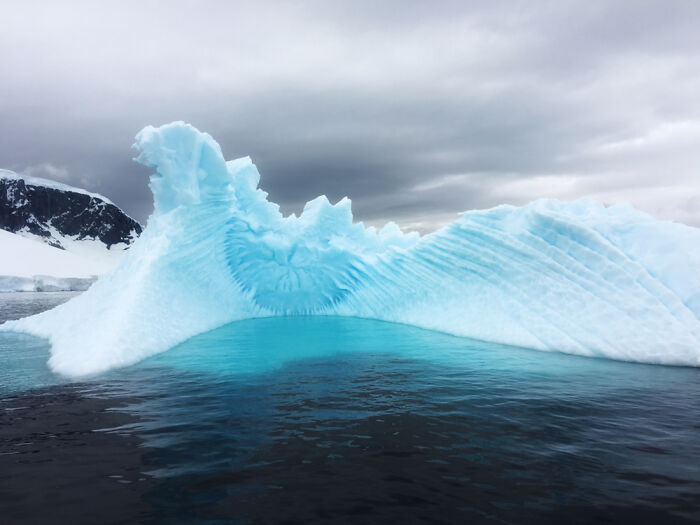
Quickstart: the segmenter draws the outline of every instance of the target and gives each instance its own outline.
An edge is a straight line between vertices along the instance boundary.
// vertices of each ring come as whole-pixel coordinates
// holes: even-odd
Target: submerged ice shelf
[[[456,221],[429,235],[405,234],[392,222],[379,231],[353,222],[349,199],[331,205],[324,196],[308,202],[300,216],[284,217],[259,186],[259,173],[248,157],[226,162],[218,144],[207,134],[179,121],[159,128],[147,127],[136,136],[137,161],[155,170],[150,182],[155,208],[143,233],[111,273],[100,278],[86,293],[50,311],[3,325],[1,329],[26,332],[48,338],[52,346],[50,364],[56,372],[74,376],[100,372],[112,367],[126,365],[169,348],[194,335],[240,319],[279,315],[345,315],[399,322],[483,340],[543,350],[661,364],[700,366],[700,229],[658,221],[626,205],[607,207],[586,199],[567,204],[543,199],[523,207],[501,206],[489,210],[466,212]]]

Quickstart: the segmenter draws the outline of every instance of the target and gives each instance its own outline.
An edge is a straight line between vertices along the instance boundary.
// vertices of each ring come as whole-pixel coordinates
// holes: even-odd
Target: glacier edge
[[[483,340],[536,349],[648,363],[699,366],[700,359],[700,229],[656,220],[626,205],[604,206],[588,199],[567,203],[542,199],[520,208],[504,205],[488,210],[466,212],[456,221],[429,235],[405,234],[392,222],[379,231],[353,222],[350,200],[344,199],[333,205],[323,196],[308,202],[299,216],[284,217],[258,186],[260,177],[249,157],[226,162],[215,139],[180,121],[157,128],[148,126],[136,136],[137,161],[155,170],[150,182],[155,208],[142,234],[111,273],[101,277],[88,291],[53,310],[2,325],[0,329],[27,332],[51,340],[50,366],[59,373],[76,377],[130,364],[169,348],[192,336],[235,320],[272,315],[348,315],[403,323]]]

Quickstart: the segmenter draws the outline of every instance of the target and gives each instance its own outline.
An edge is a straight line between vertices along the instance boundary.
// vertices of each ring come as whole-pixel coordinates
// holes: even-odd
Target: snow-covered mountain
[[[101,244],[107,249],[125,249],[141,234],[142,227],[139,223],[127,215],[106,197],[77,188],[44,179],[24,176],[5,170],[0,170],[0,228],[27,237],[32,237],[55,247],[71,251],[77,241],[90,241]]]
[[[0,259],[0,291],[31,290],[85,289],[97,276],[111,269],[143,230],[141,226],[104,196],[53,181],[20,175],[6,170],[0,170],[0,231]]]

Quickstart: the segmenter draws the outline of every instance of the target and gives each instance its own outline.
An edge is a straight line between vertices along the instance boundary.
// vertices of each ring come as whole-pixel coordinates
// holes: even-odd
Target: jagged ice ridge
[[[332,206],[324,196],[308,202],[300,216],[284,216],[258,187],[259,173],[248,157],[226,162],[219,146],[209,135],[179,121],[159,128],[147,127],[136,136],[137,161],[155,170],[150,183],[156,206],[143,233],[111,273],[101,277],[87,292],[48,312],[3,325],[2,329],[26,332],[48,338],[52,345],[50,366],[59,373],[76,376],[127,365],[171,347],[194,335],[236,320],[263,316],[312,314],[357,316],[404,323],[478,339],[543,350],[650,363],[699,366],[700,360],[700,230],[675,223],[658,221],[624,204],[607,207],[588,199],[567,203],[541,199],[521,208],[503,205],[486,211],[470,211],[440,230],[424,236],[403,233],[392,222],[379,231],[353,222],[348,198]]]

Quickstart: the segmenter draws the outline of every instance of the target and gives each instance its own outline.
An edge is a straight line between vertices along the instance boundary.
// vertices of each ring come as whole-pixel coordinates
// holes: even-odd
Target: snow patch
[[[0,229],[0,292],[25,291],[84,291],[96,280],[98,275],[108,272],[117,264],[118,257],[101,259],[85,257]]]
[[[0,179],[15,180],[23,180],[26,185],[37,186],[42,186],[66,192],[70,192],[82,194],[98,199],[110,204],[114,204],[108,198],[98,193],[90,192],[86,190],[55,181],[38,177],[28,175],[18,174],[12,171],[4,169],[0,169]]]
[[[110,264],[102,264],[79,256],[70,252],[46,245],[45,243],[29,239],[0,229],[0,271],[0,275],[24,277],[32,277],[36,275],[50,275],[54,277],[92,277],[109,271],[116,261]]]

